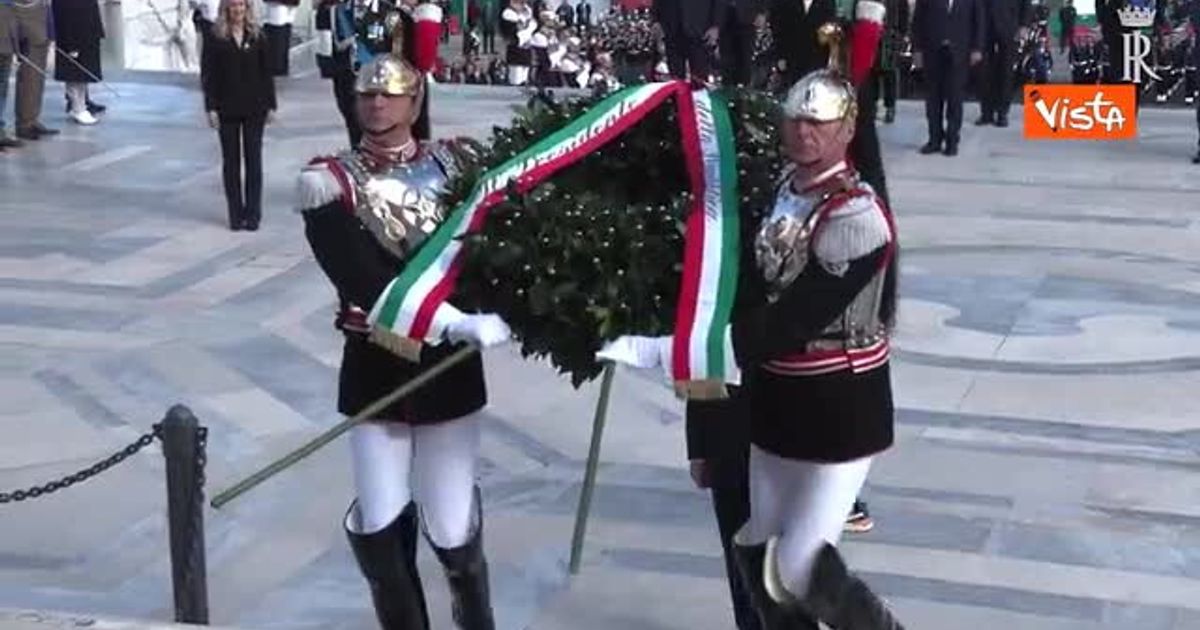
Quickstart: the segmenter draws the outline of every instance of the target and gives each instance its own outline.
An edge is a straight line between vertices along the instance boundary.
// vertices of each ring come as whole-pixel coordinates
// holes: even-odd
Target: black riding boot
[[[806,603],[819,619],[835,630],[903,630],[903,626],[892,614],[885,603],[860,579],[849,572],[837,549],[829,544],[825,544],[820,552],[813,572]]]
[[[353,503],[347,513],[344,525],[350,544],[360,568],[369,585],[377,617],[383,630],[427,630],[429,626],[426,604],[416,562],[416,546],[418,535],[417,507],[412,502],[385,529],[369,534],[359,534],[357,503]]]
[[[767,543],[752,545],[740,545],[735,535],[733,546],[741,578],[749,594],[759,617],[763,630],[818,630],[819,625],[797,606],[779,603],[769,595],[764,582],[764,571]]]
[[[453,601],[453,619],[460,630],[495,630],[495,624],[491,605],[487,563],[484,555],[482,510],[478,488],[475,494],[474,526],[469,539],[464,545],[453,548],[440,548],[426,533],[426,537],[445,570]]]

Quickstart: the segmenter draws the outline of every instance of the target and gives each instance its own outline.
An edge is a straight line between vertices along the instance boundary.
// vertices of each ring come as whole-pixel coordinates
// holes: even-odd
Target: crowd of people
[[[95,125],[106,108],[92,99],[88,86],[102,80],[100,45],[105,33],[97,0],[0,0],[0,153],[22,147],[26,141],[34,141],[59,134],[58,130],[42,123],[43,96],[48,74],[50,50],[56,53],[53,78],[65,85],[65,109],[71,120],[82,125]],[[10,73],[15,65],[18,69],[16,73],[14,134],[8,134],[6,120]]]
[[[505,46],[501,54],[487,44],[489,33],[480,23],[469,22],[463,36],[463,56],[442,64],[436,75],[438,82],[549,87],[564,87],[611,90],[623,85],[651,80],[663,80],[672,77],[666,36],[654,10],[650,8],[623,9],[618,3],[597,20],[592,21],[590,4],[583,0],[572,6],[568,0],[546,1],[511,0],[498,14]],[[761,23],[752,33],[749,45],[755,68],[742,84],[765,87],[773,77],[777,85],[780,77],[764,63],[770,46],[771,32]],[[711,68],[716,68],[716,49],[704,53],[712,56]]]
[[[572,4],[569,0],[547,1],[511,0],[502,7],[490,5],[477,11],[470,9],[478,4],[473,0],[468,9],[468,20],[463,35],[463,57],[442,64],[435,75],[438,82],[546,87],[613,89],[620,84],[617,62],[631,47],[630,39],[638,34],[637,14],[616,11],[598,21],[594,20],[591,5],[585,0]],[[498,54],[494,42],[497,29],[506,45]],[[644,36],[646,46],[653,46],[652,34]]]
[[[93,98],[92,87],[104,81],[101,47],[106,32],[99,0],[0,0],[0,153],[23,147],[24,143],[56,135],[61,131],[42,123],[43,97],[46,81],[51,78],[63,83],[65,98],[64,108],[69,121],[87,127],[99,123],[108,108]],[[261,15],[254,15],[254,45],[261,45],[271,74],[275,76],[288,75],[293,23],[301,0],[265,0],[251,4],[255,11],[261,8]],[[202,43],[211,39],[218,20],[221,0],[189,0],[193,21]],[[14,131],[10,134],[5,117],[8,112],[9,79],[16,67]]]

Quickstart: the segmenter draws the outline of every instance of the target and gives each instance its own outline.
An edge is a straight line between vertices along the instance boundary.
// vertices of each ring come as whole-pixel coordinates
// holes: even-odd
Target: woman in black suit
[[[246,0],[221,0],[211,40],[203,49],[202,74],[206,108],[210,125],[219,131],[223,157],[223,177],[231,230],[257,230],[261,219],[262,175],[262,142],[264,126],[272,120],[277,106],[269,45],[263,35],[252,5]],[[241,173],[243,157],[245,162],[246,178],[243,192]]]

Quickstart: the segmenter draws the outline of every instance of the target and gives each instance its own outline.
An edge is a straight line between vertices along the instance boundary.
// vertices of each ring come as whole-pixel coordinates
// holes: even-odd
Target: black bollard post
[[[204,443],[205,432],[192,412],[184,405],[176,405],[169,409],[162,423],[163,450],[166,461],[168,516],[175,613],[175,622],[208,625],[208,613],[203,515]]]

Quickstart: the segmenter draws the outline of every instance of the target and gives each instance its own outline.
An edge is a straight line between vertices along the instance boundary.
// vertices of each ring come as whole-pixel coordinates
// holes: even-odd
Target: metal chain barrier
[[[170,550],[176,622],[203,625],[208,623],[206,548],[204,536],[204,489],[206,482],[207,445],[208,431],[187,407],[177,404],[169,409],[162,421],[153,425],[152,430],[112,455],[78,472],[42,485],[10,492],[0,492],[0,504],[19,502],[53,493],[95,477],[133,456],[156,441],[161,443],[165,464],[168,537]]]
[[[161,438],[161,424],[155,424],[150,432],[142,435],[135,441],[107,458],[98,462],[87,468],[59,479],[37,486],[10,492],[0,492],[0,504],[15,503],[47,495],[90,479],[104,472],[127,459],[150,445],[157,438]]]

